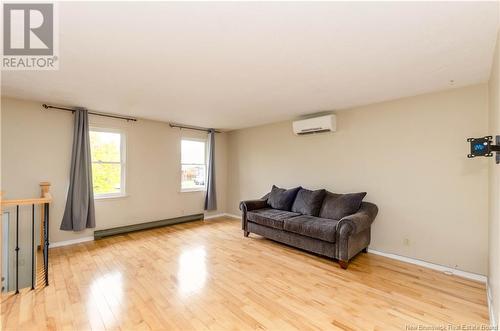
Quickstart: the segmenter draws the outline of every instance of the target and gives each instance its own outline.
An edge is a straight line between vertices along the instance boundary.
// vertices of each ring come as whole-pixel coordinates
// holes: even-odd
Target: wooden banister
[[[39,205],[52,202],[52,197],[47,197],[49,198],[43,198],[23,199],[4,200],[2,201],[2,205],[3,207],[10,206],[15,206],[20,205],[18,206],[27,205],[31,205],[36,204],[34,205]]]
[[[2,215],[1,211],[3,207],[16,206],[15,221],[15,259],[15,278],[16,290],[15,294],[19,294],[19,220],[20,206],[31,206],[32,214],[31,223],[31,260],[32,280],[31,289],[35,290],[35,279],[44,278],[44,285],[48,287],[49,249],[49,212],[52,201],[52,196],[50,192],[49,193],[51,184],[48,182],[41,182],[40,187],[41,191],[40,198],[16,199],[9,199],[3,200],[0,191],[0,215]],[[35,230],[36,226],[35,217],[35,206],[40,206],[40,242],[37,261],[42,261],[42,263],[37,262],[39,266],[35,266]],[[1,237],[1,228],[0,230],[0,239]]]
[[[46,203],[51,203],[52,201],[52,197],[49,191],[50,190],[50,186],[51,184],[47,182],[42,182],[40,183],[41,191],[41,197],[39,198],[19,199],[9,199],[3,200],[1,201],[1,205],[5,207],[9,206],[34,205],[32,204],[38,205],[42,205]]]

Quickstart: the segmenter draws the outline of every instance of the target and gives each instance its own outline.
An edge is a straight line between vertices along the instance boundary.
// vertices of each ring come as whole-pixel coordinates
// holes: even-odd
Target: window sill
[[[181,193],[198,192],[204,192],[207,190],[204,188],[201,188],[197,189],[181,189],[180,192]]]
[[[130,196],[126,194],[119,194],[121,195],[116,195],[98,196],[94,196],[94,200],[107,200],[122,199],[127,198]]]

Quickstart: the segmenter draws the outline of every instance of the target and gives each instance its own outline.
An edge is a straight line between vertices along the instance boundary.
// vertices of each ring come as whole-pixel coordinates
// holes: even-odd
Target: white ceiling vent
[[[293,130],[294,134],[299,135],[310,134],[314,133],[327,132],[336,132],[336,115],[333,114],[311,118],[299,120],[293,122]]]

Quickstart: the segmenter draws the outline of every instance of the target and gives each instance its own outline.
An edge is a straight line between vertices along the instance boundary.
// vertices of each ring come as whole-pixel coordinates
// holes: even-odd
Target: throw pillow
[[[322,189],[314,191],[302,188],[298,192],[292,207],[291,211],[294,212],[300,213],[304,215],[314,216],[318,216],[327,190]]]
[[[273,185],[272,190],[269,196],[267,203],[274,209],[290,211],[298,191],[299,191],[300,187],[289,189],[287,190]]]
[[[361,206],[362,200],[366,196],[366,192],[343,194],[339,194],[327,192],[322,205],[319,217],[323,218],[327,218],[336,220],[340,220],[344,217],[348,216],[357,212]]]

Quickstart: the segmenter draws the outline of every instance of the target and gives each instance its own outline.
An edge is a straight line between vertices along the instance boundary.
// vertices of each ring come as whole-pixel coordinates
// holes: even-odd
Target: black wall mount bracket
[[[488,157],[493,157],[493,154],[496,153],[496,163],[500,165],[500,135],[495,136],[495,144],[493,144],[493,136],[487,136],[480,138],[468,138],[467,140],[470,144],[470,154],[467,155],[468,158],[481,157],[479,156]]]

